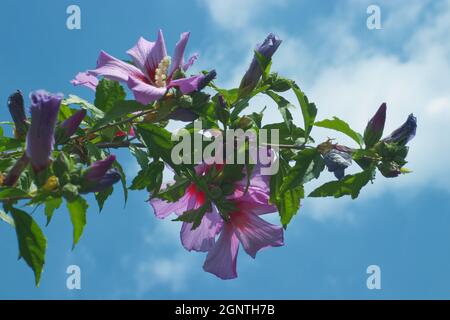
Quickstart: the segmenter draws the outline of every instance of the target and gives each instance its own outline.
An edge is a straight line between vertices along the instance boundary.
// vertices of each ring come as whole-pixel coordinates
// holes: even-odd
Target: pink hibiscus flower
[[[269,203],[269,176],[264,176],[260,174],[261,164],[254,167],[249,186],[246,193],[247,177],[236,184],[234,193],[228,198],[236,203],[237,211],[230,213],[229,221],[224,221],[213,206],[212,211],[205,214],[198,229],[191,230],[192,224],[184,222],[180,233],[183,246],[188,250],[208,252],[203,269],[223,279],[232,279],[237,277],[236,267],[239,244],[243,246],[245,252],[254,258],[259,250],[268,247],[276,247],[284,244],[282,227],[271,224],[262,219],[259,215],[275,212],[277,207]],[[205,203],[205,194],[196,188],[192,183],[186,190],[185,195],[176,202],[171,203],[158,199],[151,199],[151,204],[157,217],[164,218],[173,213],[180,215],[186,211],[198,208]],[[201,175],[208,171],[208,166],[203,164],[196,167],[197,174]],[[216,242],[216,236],[220,235]]]

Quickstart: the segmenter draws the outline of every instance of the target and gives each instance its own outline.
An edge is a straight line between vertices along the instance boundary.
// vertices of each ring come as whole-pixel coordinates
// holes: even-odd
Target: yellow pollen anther
[[[170,64],[171,59],[169,56],[165,56],[160,62],[157,67],[155,71],[155,83],[157,87],[165,87],[166,85],[167,74]]]

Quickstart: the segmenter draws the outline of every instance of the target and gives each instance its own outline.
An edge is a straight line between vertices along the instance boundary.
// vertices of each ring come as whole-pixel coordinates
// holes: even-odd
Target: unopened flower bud
[[[413,114],[410,114],[407,119],[405,123],[397,129],[392,132],[389,136],[383,139],[384,142],[389,143],[395,143],[399,145],[405,145],[415,136],[416,132],[417,125],[417,121],[416,116],[415,118]]]
[[[8,101],[8,108],[14,123],[15,127],[14,133],[17,138],[21,139],[25,138],[28,128],[28,125],[26,121],[27,120],[24,107],[24,101],[23,96],[20,90],[17,90],[16,92],[9,96]]]
[[[381,138],[383,134],[384,127],[386,118],[386,105],[384,102],[372,118],[368,123],[364,132],[364,141],[367,148],[370,148],[376,144]]]

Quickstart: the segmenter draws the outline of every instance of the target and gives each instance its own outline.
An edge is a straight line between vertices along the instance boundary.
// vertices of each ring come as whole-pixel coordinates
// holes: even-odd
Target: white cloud
[[[211,17],[217,24],[226,29],[238,30],[247,26],[251,23],[255,23],[260,16],[270,8],[284,6],[287,1],[283,0],[248,0],[244,1],[240,0],[200,0],[200,3],[207,8]]]
[[[135,273],[135,278],[137,286],[137,293],[142,294],[154,290],[158,287],[168,288],[173,292],[177,292],[185,290],[187,287],[188,276],[191,270],[198,267],[193,264],[192,255],[183,252],[183,253],[170,256],[166,255],[158,257],[152,257],[147,260],[142,261],[137,265]]]

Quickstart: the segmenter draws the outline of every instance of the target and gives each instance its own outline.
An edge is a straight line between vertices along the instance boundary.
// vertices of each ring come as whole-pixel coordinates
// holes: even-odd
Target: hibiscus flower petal
[[[182,69],[183,67],[183,71],[187,71],[187,69],[191,67],[198,58],[200,56],[196,53],[192,55],[184,65],[183,63]]]
[[[222,224],[222,220],[218,212],[214,210],[205,214],[201,222],[200,226],[193,230],[192,229],[192,223],[188,223],[184,222],[180,234],[182,243],[185,249],[189,251],[194,250],[194,251],[207,252],[214,246],[215,242],[215,237],[221,229]]]
[[[187,78],[183,78],[171,81],[168,87],[175,87],[175,86],[179,87],[182,93],[184,94],[188,94],[198,89],[200,83],[204,76],[202,75],[198,75]]]
[[[163,58],[167,56],[167,52],[164,37],[162,31],[163,30],[159,30],[157,39],[154,45],[148,53],[147,60],[147,65],[150,69],[149,72],[152,80],[153,80],[154,74],[154,70],[158,67],[159,63],[163,60]]]
[[[144,82],[137,78],[129,77],[127,83],[128,86],[133,93],[137,101],[142,104],[146,105],[163,97],[166,92],[167,88],[159,88],[148,84]]]
[[[245,251],[252,257],[255,258],[257,252],[261,249],[267,247],[276,247],[284,245],[283,235],[283,231],[282,227],[271,224],[262,219],[255,214],[243,212],[239,212],[231,215],[231,221],[235,228],[236,235],[243,246]]]
[[[71,83],[76,86],[80,86],[78,85],[84,86],[94,91],[95,91],[99,81],[98,81],[97,77],[86,72],[79,72],[71,82]]]
[[[150,77],[149,67],[147,59],[148,59],[150,53],[156,44],[147,40],[142,37],[141,36],[135,46],[126,52],[132,57],[134,63],[139,69],[145,73],[147,77]],[[152,66],[155,68],[157,67]]]
[[[191,197],[186,194],[177,201],[175,202],[168,202],[164,200],[156,198],[150,199],[150,203],[154,211],[154,213],[158,218],[163,219],[170,215],[174,213],[178,215],[188,210],[192,209],[195,204],[195,201],[192,201]]]
[[[190,34],[189,32],[185,32],[180,35],[180,39],[176,44],[173,57],[172,58],[172,62],[170,71],[169,76],[170,78],[174,72],[179,68],[183,68],[184,62],[184,54],[185,48],[189,38]]]
[[[97,68],[93,70],[89,70],[88,73],[95,76],[102,76],[108,79],[118,81],[127,81],[130,76],[138,78],[145,78],[145,75],[136,67],[130,64],[120,60],[110,55],[103,51],[101,51],[97,61]]]
[[[229,224],[225,224],[222,232],[213,248],[209,250],[203,268],[207,272],[209,272],[224,280],[229,279],[233,279],[237,277],[236,262],[237,264],[237,257],[239,246],[239,241],[235,234],[232,226]]]

